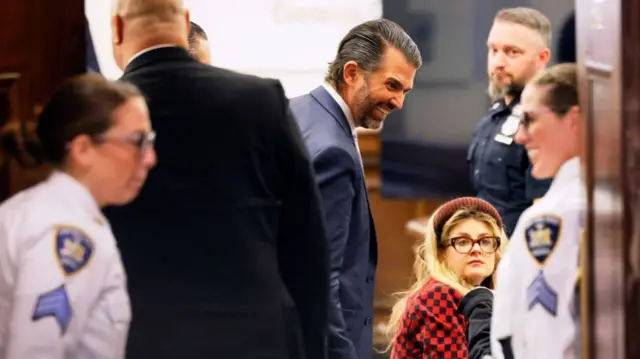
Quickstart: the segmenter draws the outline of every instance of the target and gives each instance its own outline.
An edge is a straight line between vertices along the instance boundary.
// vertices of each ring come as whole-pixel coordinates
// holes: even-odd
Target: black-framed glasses
[[[450,244],[458,253],[465,254],[469,253],[476,244],[478,244],[480,249],[483,253],[490,254],[495,252],[499,248],[500,242],[500,238],[493,236],[484,237],[476,239],[473,239],[469,237],[461,236],[463,237],[455,237],[450,239]]]
[[[120,135],[101,135],[95,138],[99,141],[117,141],[131,144],[138,148],[141,152],[149,149],[153,147],[155,143],[156,135],[155,131],[139,131],[131,133]]]

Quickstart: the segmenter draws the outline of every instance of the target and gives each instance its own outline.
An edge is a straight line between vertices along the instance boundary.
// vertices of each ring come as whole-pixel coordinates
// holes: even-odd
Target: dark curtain
[[[90,72],[100,73],[100,68],[99,64],[94,47],[91,33],[88,21],[85,17],[86,41],[86,47],[87,51],[86,56],[87,67],[87,71]]]
[[[563,63],[570,62],[568,63],[576,62],[576,33],[575,14],[574,10],[567,18],[564,23],[560,31],[557,51],[558,55],[557,60],[558,63]]]

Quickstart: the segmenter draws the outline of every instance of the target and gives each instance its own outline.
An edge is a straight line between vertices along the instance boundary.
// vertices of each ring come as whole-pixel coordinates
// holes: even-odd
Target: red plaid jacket
[[[420,290],[408,299],[406,308],[402,318],[398,333],[395,339],[391,359],[441,359],[468,358],[467,339],[466,335],[467,329],[467,323],[462,314],[457,312],[458,307],[462,297],[460,293],[452,288],[434,279],[430,279]]]

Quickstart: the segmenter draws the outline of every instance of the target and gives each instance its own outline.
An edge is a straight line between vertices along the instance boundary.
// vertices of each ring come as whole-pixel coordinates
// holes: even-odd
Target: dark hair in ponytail
[[[88,74],[71,78],[56,89],[38,117],[37,122],[11,121],[0,132],[0,143],[4,149],[6,154],[12,156],[22,165],[26,167],[34,167],[45,163],[60,167],[65,162],[67,153],[67,146],[77,135],[99,136],[111,127],[113,112],[130,98],[142,96],[141,92],[132,84],[116,81],[110,81],[97,74]]]

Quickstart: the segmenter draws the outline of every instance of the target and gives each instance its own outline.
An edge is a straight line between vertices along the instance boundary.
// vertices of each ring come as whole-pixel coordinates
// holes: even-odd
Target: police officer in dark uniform
[[[494,100],[493,105],[477,126],[466,158],[470,167],[470,176],[478,197],[489,201],[501,213],[507,234],[511,234],[522,212],[530,206],[536,198],[543,197],[552,180],[537,180],[531,177],[529,157],[525,148],[514,142],[514,137],[519,125],[518,106],[520,93],[526,84],[537,72],[545,67],[550,58],[551,26],[548,18],[538,11],[530,8],[519,7],[501,10],[497,13],[487,41],[488,53],[489,93]]]

